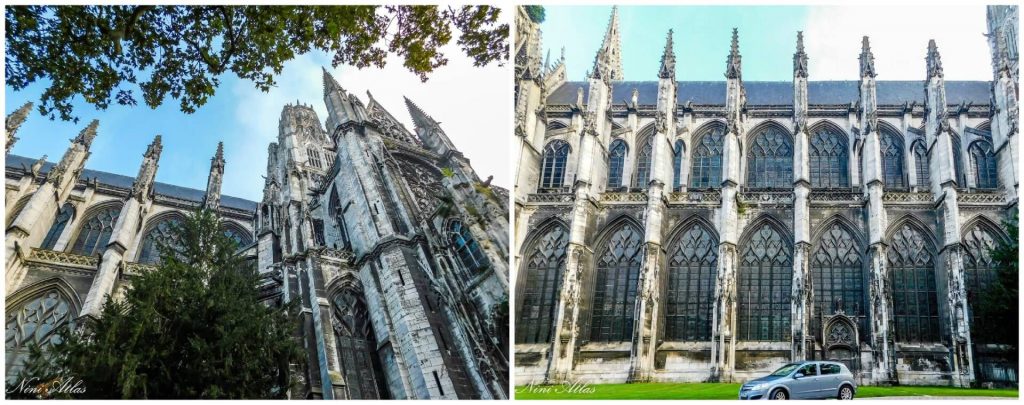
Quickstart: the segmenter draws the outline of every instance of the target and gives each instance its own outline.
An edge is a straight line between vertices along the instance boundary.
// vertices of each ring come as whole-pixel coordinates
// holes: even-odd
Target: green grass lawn
[[[740,384],[728,383],[638,383],[634,384],[613,384],[569,386],[516,386],[515,399],[667,399],[721,399],[736,400]],[[946,387],[920,386],[878,387],[866,386],[858,389],[857,397],[912,396],[978,396],[1001,397],[1018,397],[1018,389],[969,389]]]

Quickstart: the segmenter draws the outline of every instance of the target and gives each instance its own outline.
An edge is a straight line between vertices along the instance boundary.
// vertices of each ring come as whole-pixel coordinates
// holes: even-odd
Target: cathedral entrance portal
[[[824,316],[822,320],[822,346],[824,353],[823,359],[845,363],[854,376],[858,376],[860,371],[859,338],[857,323],[851,318],[847,316],[840,310],[836,314]]]

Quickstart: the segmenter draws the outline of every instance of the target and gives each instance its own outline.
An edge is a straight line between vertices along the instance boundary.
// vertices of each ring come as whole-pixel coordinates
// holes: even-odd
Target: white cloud
[[[930,6],[883,5],[878,6],[839,6],[813,7],[809,11],[805,40],[810,61],[810,76],[812,80],[857,80],[859,76],[858,56],[861,49],[861,37],[869,35],[879,80],[925,80],[925,62],[928,40],[935,38],[942,60],[946,80],[991,80],[990,57],[986,40],[983,35],[986,31],[985,5]]]

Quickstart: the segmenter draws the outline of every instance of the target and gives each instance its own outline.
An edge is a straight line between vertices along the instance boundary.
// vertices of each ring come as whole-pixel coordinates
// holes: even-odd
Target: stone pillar
[[[808,66],[807,55],[804,50],[802,32],[798,32],[797,41],[797,50],[794,56],[794,76],[793,80],[794,92],[794,154],[793,158],[794,168],[794,267],[791,298],[792,339],[791,360],[798,361],[807,359],[808,345],[812,338],[808,334],[809,324],[813,318],[811,308],[812,284],[809,271],[810,233],[809,203],[810,183],[808,164],[809,148],[809,136],[807,130],[808,101],[807,96]]]
[[[211,160],[211,165],[206,192],[204,199],[204,207],[215,211],[219,209],[221,197],[221,188],[223,177],[225,162],[223,156],[223,142],[219,142],[215,155]]]
[[[1018,197],[1018,156],[1016,136],[1019,130],[1019,114],[1017,85],[1012,75],[1012,70],[1004,37],[998,29],[991,34],[996,42],[997,53],[994,57],[995,75],[992,85],[992,107],[991,127],[994,152],[997,156],[999,181],[1002,189],[1006,192],[1008,201],[1012,204],[1016,204]]]
[[[14,136],[20,126],[25,120],[30,112],[33,105],[33,102],[26,102],[25,104],[12,113],[7,116],[5,122],[6,141],[5,148],[5,153],[9,153],[11,149],[19,138]]]

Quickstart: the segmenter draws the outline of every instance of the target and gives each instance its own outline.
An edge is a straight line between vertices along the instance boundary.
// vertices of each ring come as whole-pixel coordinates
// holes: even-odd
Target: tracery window
[[[522,305],[517,309],[518,317],[516,324],[516,343],[546,343],[551,341],[562,278],[568,240],[568,233],[564,227],[557,225],[550,227],[543,236],[534,243],[526,256],[524,263],[526,267],[524,272],[525,278],[521,281]]]
[[[673,150],[673,191],[680,191],[681,187],[682,157],[685,152],[685,146],[682,140],[676,140]]]
[[[849,162],[846,139],[843,134],[823,127],[811,136],[809,155],[809,176],[813,188],[841,188],[850,186],[848,166]]]
[[[252,241],[247,233],[232,226],[223,226],[222,229],[224,235],[232,239],[237,243],[238,247],[243,247],[248,245]],[[321,226],[322,229],[322,223]]]
[[[671,341],[705,341],[710,340],[712,325],[711,320],[713,307],[715,283],[717,275],[717,256],[718,242],[715,236],[706,228],[699,224],[693,224],[678,238],[671,248],[668,263],[668,293],[667,298],[665,339]]]
[[[907,186],[904,181],[903,158],[903,144],[901,139],[898,134],[883,130],[879,133],[882,162],[882,176],[884,186],[888,188],[903,188]]]
[[[810,257],[810,266],[815,304],[814,313],[818,315],[831,315],[841,311],[848,316],[857,319],[860,324],[860,330],[865,332],[867,326],[865,320],[865,282],[862,258],[855,238],[846,228],[838,224],[832,224],[820,237]],[[812,322],[814,336],[820,336],[820,323]]]
[[[998,178],[996,157],[989,142],[984,140],[978,140],[971,144],[969,151],[975,175],[975,186],[978,188],[998,188]]]
[[[121,207],[116,205],[105,207],[94,212],[83,222],[71,251],[73,253],[90,256],[100,253],[110,240],[113,228],[119,215]]]
[[[12,307],[8,307],[6,313],[6,373],[9,378],[18,376],[29,353],[28,347],[32,344],[38,344],[45,350],[61,341],[57,333],[63,325],[72,324],[74,317],[78,315],[68,296],[56,287],[50,287],[23,302]]]
[[[788,341],[790,336],[792,264],[791,240],[787,240],[779,231],[769,224],[761,224],[754,232],[743,248],[738,277],[738,311],[737,341]]]
[[[376,344],[367,308],[359,293],[350,289],[344,289],[333,297],[334,315],[337,320],[334,324],[339,361],[348,390],[351,399],[381,399],[389,397],[389,393],[382,388],[384,379],[379,360],[376,356]]]
[[[917,186],[927,188],[930,184],[930,173],[928,153],[923,141],[918,140],[912,146],[912,152],[913,152],[916,169]]]
[[[59,211],[53,224],[44,239],[41,245],[42,249],[52,250],[63,232],[67,224],[70,222],[74,215],[74,207],[69,203],[65,203]]]
[[[643,139],[637,155],[635,180],[633,187],[638,188],[646,188],[650,180],[651,171],[653,142],[655,137],[654,137],[653,133],[643,138]]]
[[[470,229],[458,220],[453,220],[449,226],[449,240],[459,257],[465,268],[475,272],[484,270],[488,267],[489,263],[485,255],[480,246],[473,236]]]
[[[961,148],[961,144],[959,136],[953,134],[952,139],[952,145],[954,161],[954,171],[956,182],[959,187],[967,187],[966,178],[964,174],[963,162]]]
[[[179,218],[174,217],[162,220],[150,229],[143,239],[139,256],[137,262],[145,264],[155,264],[160,262],[160,252],[158,247],[160,243],[170,246],[175,246],[179,244],[179,238],[176,232],[174,231],[175,227],[180,226],[181,222]]]
[[[309,147],[307,150],[309,163],[314,167],[319,169],[324,167],[323,166],[320,156],[320,153],[313,147]]]
[[[549,143],[545,148],[542,164],[541,179],[540,188],[558,188],[563,186],[565,174],[567,157],[570,151],[569,144],[560,140],[556,140]]]
[[[908,224],[903,224],[891,239],[887,255],[890,274],[890,283],[892,287],[894,320],[896,331],[896,339],[901,342],[927,343],[939,341],[939,326],[937,297],[933,254],[931,245],[919,230]]]
[[[621,342],[630,340],[634,329],[634,307],[637,295],[641,260],[642,235],[639,230],[628,224],[623,224],[611,235],[598,256],[591,323],[591,341],[602,342]]]
[[[698,136],[693,144],[693,155],[691,160],[690,187],[695,189],[720,188],[722,181],[722,159],[724,136],[724,129],[720,126],[714,126]]]
[[[963,240],[966,253],[963,257],[965,273],[965,286],[968,304],[973,308],[977,308],[977,304],[985,292],[997,279],[997,264],[991,255],[991,251],[997,247],[997,238],[981,227],[976,226],[966,233]],[[972,309],[970,324],[973,332],[976,326],[988,322],[1005,322],[1005,319],[988,319]],[[982,341],[987,337],[976,334],[972,334],[974,342]]]
[[[616,188],[622,186],[622,177],[625,159],[627,152],[627,144],[622,140],[617,138],[611,145],[609,156],[609,169],[607,187],[610,188]]]
[[[783,188],[792,187],[793,181],[793,172],[794,168],[792,159],[793,151],[791,137],[782,130],[773,126],[768,126],[755,135],[749,146],[747,155],[748,159],[748,176],[747,183],[749,188]]]

